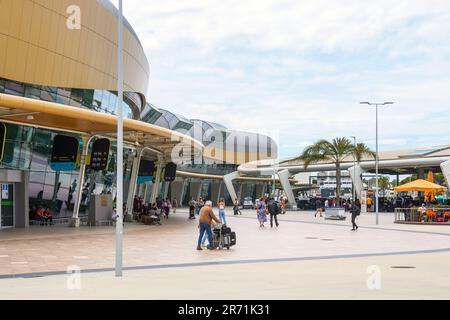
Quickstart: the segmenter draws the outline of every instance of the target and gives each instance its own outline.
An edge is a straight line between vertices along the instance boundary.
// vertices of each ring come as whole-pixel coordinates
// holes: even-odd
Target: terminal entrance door
[[[0,184],[1,189],[0,200],[0,229],[9,228],[14,228],[14,184],[10,184],[4,183],[6,184]]]

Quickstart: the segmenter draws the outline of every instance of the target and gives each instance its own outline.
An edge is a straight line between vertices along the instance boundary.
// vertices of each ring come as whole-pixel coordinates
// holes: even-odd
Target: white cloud
[[[450,2],[446,0],[388,0],[368,1],[348,0],[282,1],[193,0],[189,1],[169,0],[124,0],[125,14],[139,35],[151,64],[151,77],[148,99],[157,105],[192,118],[201,118],[225,124],[231,128],[242,129],[269,127],[278,129],[281,142],[282,154],[289,155],[300,152],[306,143],[322,138],[356,135],[358,139],[373,145],[375,124],[374,110],[357,104],[363,100],[391,100],[397,103],[380,111],[380,144],[382,148],[404,147],[447,143],[450,135],[448,106],[450,99]]]

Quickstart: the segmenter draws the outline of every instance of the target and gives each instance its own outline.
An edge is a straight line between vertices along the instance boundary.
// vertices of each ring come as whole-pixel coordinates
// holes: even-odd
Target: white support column
[[[151,199],[152,195],[152,191],[154,187],[154,184],[151,182],[147,182],[146,185],[147,185],[146,189],[145,202],[150,203],[151,203],[152,197]]]
[[[447,184],[447,186],[450,186],[450,160],[449,160],[440,164],[441,169],[444,176],[446,180]]]
[[[234,201],[238,198],[235,190],[233,184],[233,180],[234,180],[240,177],[239,173],[240,172],[237,171],[233,172],[224,176],[223,179],[223,180],[228,191],[230,195],[232,201],[234,204]]]
[[[351,178],[355,189],[356,195],[358,199],[361,199],[361,192],[363,189],[363,184],[362,175],[365,171],[359,165],[355,165],[355,166],[348,169],[349,174]]]
[[[143,186],[144,190],[143,196],[144,202],[147,202],[148,192],[150,188],[149,187],[149,183],[147,182],[143,184],[145,185]]]
[[[155,180],[155,183],[153,184],[151,200],[150,202],[152,203],[156,202],[156,199],[158,195],[160,182],[160,178],[162,170],[163,164],[164,166],[163,159],[160,155],[158,158],[157,169]]]
[[[178,205],[180,206],[178,207],[181,207],[186,204],[183,203],[184,197],[185,199],[186,189],[185,184],[188,184],[189,182],[189,180],[187,179],[183,179],[181,190],[180,200]],[[189,198],[188,202],[190,200],[190,196]]]
[[[201,197],[203,185],[203,181],[201,180],[200,180],[198,189],[197,194],[196,200],[197,199],[199,199]]]
[[[77,228],[80,226],[79,211],[81,203],[82,192],[83,188],[85,174],[86,168],[86,159],[88,151],[88,147],[93,137],[87,138],[89,137],[82,137],[83,143],[83,149],[80,161],[80,166],[75,200],[73,214],[72,218],[68,226]]]
[[[164,199],[167,198],[170,185],[170,182],[166,182],[166,180],[163,185],[163,189],[162,194],[163,192],[163,197]]]
[[[289,171],[290,170],[284,170],[279,172],[278,173],[278,177],[279,175],[280,182],[285,192],[289,202],[289,206],[293,209],[297,209],[297,205],[295,197],[290,183],[289,178],[291,175]]]
[[[219,187],[217,195],[216,203],[218,204],[220,200],[222,191],[222,186],[223,184],[221,180],[219,183]]]
[[[242,195],[243,189],[243,182],[241,181],[239,188],[238,200],[239,199],[240,201],[243,197]]]
[[[142,153],[141,152],[141,148],[138,148],[134,151],[136,152],[135,156],[133,160],[132,169],[129,186],[128,191],[126,206],[126,211],[125,215],[124,220],[129,222],[132,221],[133,207],[133,202],[136,189],[138,172]]]

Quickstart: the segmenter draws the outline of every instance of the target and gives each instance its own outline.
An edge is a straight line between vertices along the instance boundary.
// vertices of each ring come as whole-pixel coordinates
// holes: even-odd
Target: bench
[[[55,226],[55,224],[60,224],[69,223],[69,222],[71,218],[70,217],[66,217],[64,218],[54,218],[53,217],[52,222]],[[41,224],[41,220],[39,219],[33,219],[35,220],[30,220],[29,223],[31,225],[39,225]]]

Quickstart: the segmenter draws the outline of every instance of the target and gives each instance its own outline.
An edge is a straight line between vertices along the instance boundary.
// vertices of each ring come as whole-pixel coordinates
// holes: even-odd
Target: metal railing
[[[395,208],[395,222],[412,222],[410,223],[419,222],[450,222],[450,207],[438,206],[434,207],[430,207],[425,210],[432,210],[436,215],[431,217],[427,215],[426,211],[421,213],[417,207],[411,208]],[[439,216],[444,220],[438,221]]]

